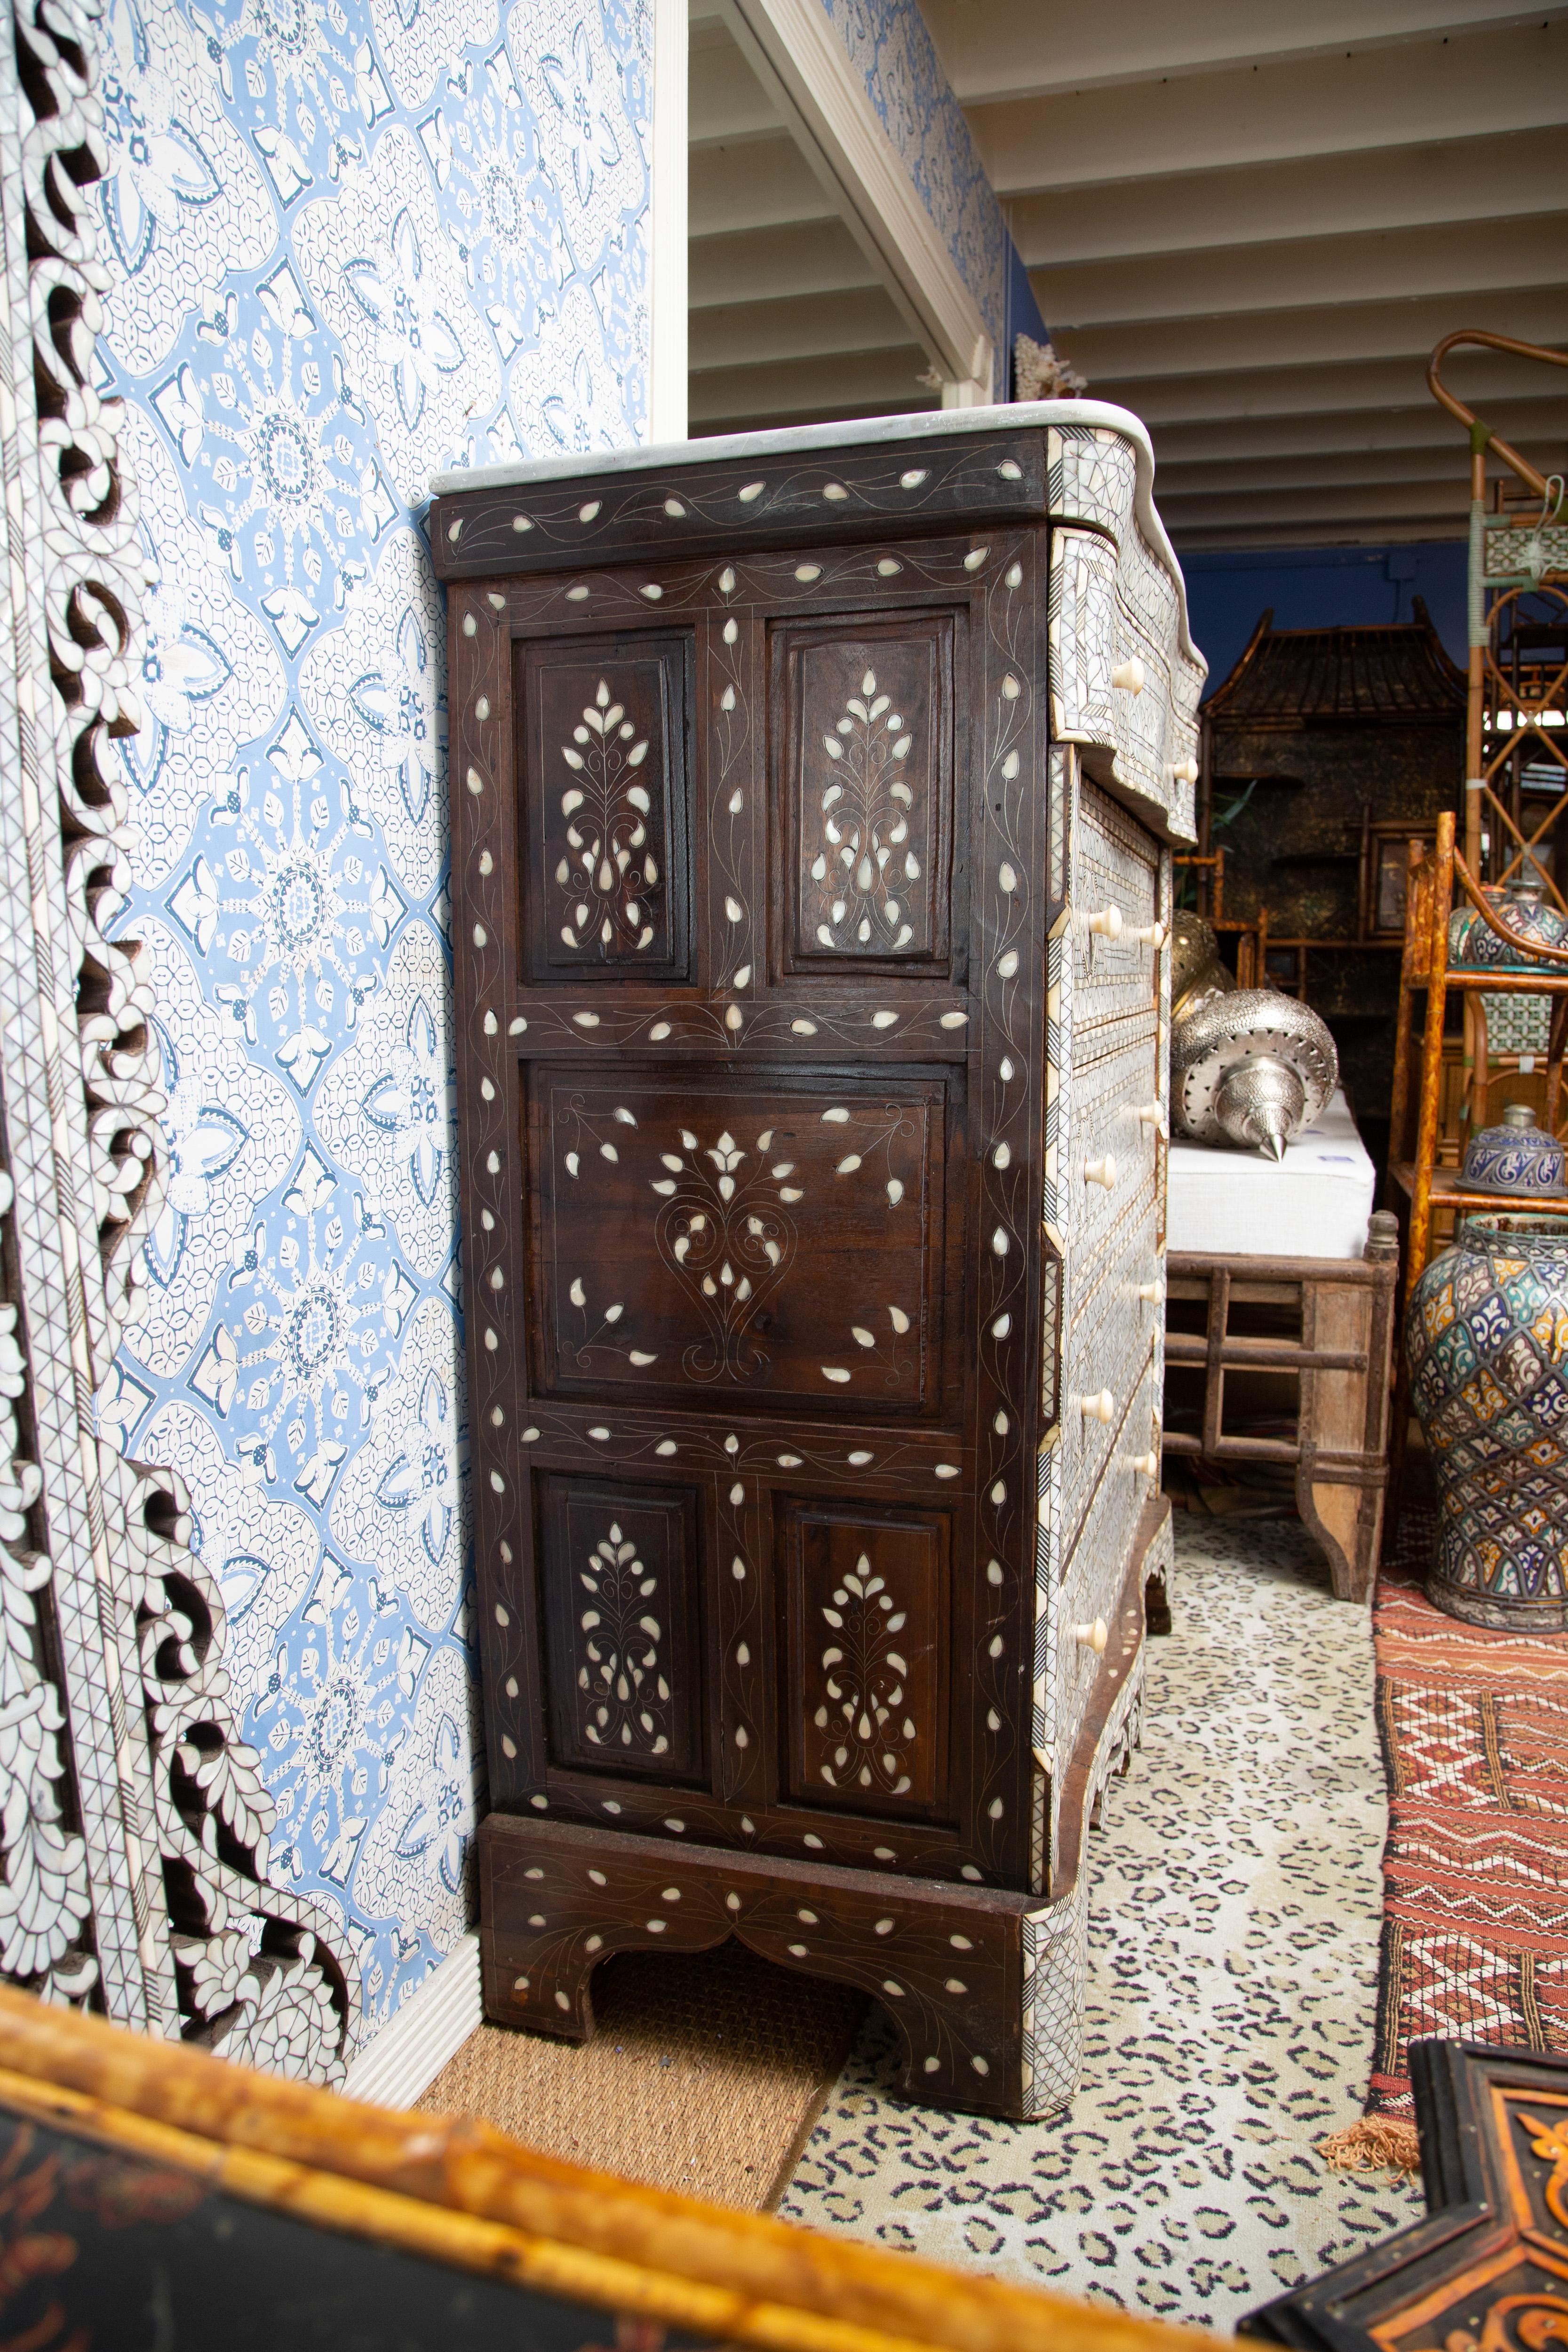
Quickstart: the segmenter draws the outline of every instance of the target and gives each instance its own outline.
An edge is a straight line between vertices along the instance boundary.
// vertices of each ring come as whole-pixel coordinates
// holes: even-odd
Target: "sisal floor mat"
[[[487,2023],[470,2037],[416,2104],[426,2112],[474,2114],[552,2154],[737,2207],[768,2209],[777,2200],[855,2040],[866,2003],[853,1990],[782,1970],[734,1943],[699,1955],[626,1954],[603,1964],[593,1978],[597,2033],[586,2046],[563,2043]]]

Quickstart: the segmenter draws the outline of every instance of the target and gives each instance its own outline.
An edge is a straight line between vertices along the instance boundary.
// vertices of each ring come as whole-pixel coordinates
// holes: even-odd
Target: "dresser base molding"
[[[1063,1794],[1058,1824],[1065,1869],[1050,1897],[693,1846],[545,1818],[492,1812],[479,1830],[484,2013],[490,2021],[577,2042],[593,2035],[592,1972],[601,1960],[626,1950],[704,1951],[734,1936],[770,1962],[857,1986],[881,2002],[902,2036],[904,2094],[924,2103],[1019,2118],[1050,2111],[1069,2097],[1077,2081],[1087,1929],[1083,1842],[1111,1773],[1127,1769],[1137,1738],[1144,1655],[1145,1579],[1161,1570],[1169,1538],[1169,1507],[1162,1498],[1144,1512]]]

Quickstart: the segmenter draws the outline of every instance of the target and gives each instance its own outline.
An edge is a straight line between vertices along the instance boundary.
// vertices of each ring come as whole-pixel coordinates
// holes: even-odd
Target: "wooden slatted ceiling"
[[[1161,509],[1179,543],[1216,548],[1449,536],[1462,530],[1468,498],[1466,444],[1425,392],[1425,359],[1438,336],[1462,324],[1568,345],[1568,7],[1521,10],[1501,0],[1300,0],[1289,9],[1238,0],[1133,0],[1099,10],[1064,0],[922,0],[923,11],[1059,347],[1088,377],[1091,392],[1140,412],[1154,430]],[[1499,356],[1451,362],[1448,381],[1544,471],[1568,463],[1568,380],[1559,372]]]
[[[1244,0],[1129,0],[1099,11],[1068,0],[921,0],[1056,339],[1100,396],[1125,403],[1155,430],[1162,509],[1179,541],[1216,547],[1447,536],[1462,527],[1468,494],[1463,439],[1426,394],[1424,360],[1439,335],[1462,323],[1568,344],[1568,5],[1522,12],[1498,0],[1305,0],[1287,10]],[[923,352],[729,32],[718,0],[693,0],[690,72],[690,399],[693,433],[931,407]],[[1545,471],[1568,464],[1568,380],[1528,362],[1478,354],[1450,363],[1454,386]]]
[[[931,365],[753,73],[716,6],[692,0],[689,72],[689,430],[695,435],[931,408],[937,396],[918,380]]]

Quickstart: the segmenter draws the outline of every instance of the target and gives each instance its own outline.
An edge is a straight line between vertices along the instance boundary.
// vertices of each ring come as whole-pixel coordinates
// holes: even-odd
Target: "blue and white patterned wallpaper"
[[[142,731],[120,746],[141,835],[122,931],[143,940],[164,1065],[172,1184],[147,1259],[146,1306],[100,1404],[102,1426],[131,1453],[176,1466],[192,1489],[195,1542],[224,1588],[233,1688],[279,1807],[271,1872],[336,1908],[361,1963],[368,2036],[468,1924],[476,1747],[456,1198],[444,775],[443,609],[414,515],[437,467],[618,445],[646,436],[651,0],[111,0],[102,69],[111,171],[100,192],[112,274],[100,347],[105,393],[123,395],[149,582]]]
[[[868,98],[936,228],[942,234],[993,339],[997,373],[995,397],[1005,400],[1007,236],[1004,216],[916,0],[822,0],[822,5],[864,79]]]

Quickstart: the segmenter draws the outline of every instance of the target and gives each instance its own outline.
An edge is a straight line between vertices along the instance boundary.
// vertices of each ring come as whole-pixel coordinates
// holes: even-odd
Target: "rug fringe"
[[[1419,2143],[1414,2123],[1386,2115],[1366,2115],[1349,2127],[1317,2142],[1317,2151],[1328,2168],[1340,2172],[1384,2168],[1411,2173],[1419,2170]]]

